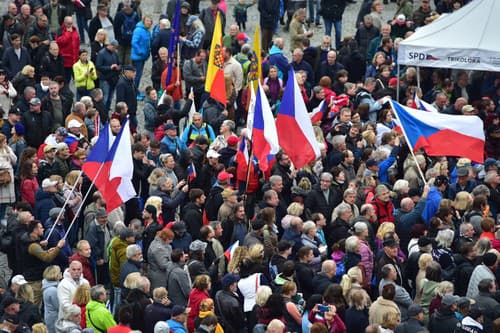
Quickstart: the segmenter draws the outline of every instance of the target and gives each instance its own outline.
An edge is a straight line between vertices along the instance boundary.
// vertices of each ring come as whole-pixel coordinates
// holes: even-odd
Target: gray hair
[[[160,29],[168,29],[172,26],[171,25],[169,20],[165,18],[166,19],[162,19],[159,21],[160,27]]]
[[[159,178],[158,177],[156,184],[159,187],[166,184],[168,182],[168,178],[164,176],[163,176]]]
[[[90,295],[92,300],[97,301],[99,301],[99,299],[105,292],[105,288],[103,285],[99,284],[94,286],[90,289]]]
[[[359,245],[359,238],[356,236],[349,236],[345,241],[345,248],[346,252],[354,252],[354,251]]]
[[[328,178],[329,181],[333,181],[333,175],[331,173],[327,172],[322,172],[320,176],[320,179],[324,177]]]
[[[462,234],[467,231],[467,230],[471,225],[472,227],[472,224],[468,222],[464,222],[460,225],[459,230],[461,235]]]
[[[77,315],[81,315],[81,311],[80,307],[74,304],[71,304],[64,307],[62,313],[63,311],[63,319],[67,320],[71,320],[71,318]]]
[[[498,175],[497,171],[492,170],[492,171],[487,172],[484,178],[484,183],[491,183]]]
[[[273,190],[266,190],[268,191],[264,192],[264,196],[263,197],[264,201],[266,201],[270,199],[275,195],[277,195],[277,192]]]
[[[141,250],[141,249],[138,245],[134,244],[130,244],[132,245],[127,246],[126,251],[126,255],[127,259],[129,259],[134,256],[138,254]]]
[[[449,229],[439,230],[436,237],[436,241],[439,247],[440,246],[446,248],[450,247],[452,243],[454,238],[454,234],[453,230]]]
[[[119,221],[115,223],[113,227],[112,232],[114,236],[118,236],[123,229],[127,228],[127,226],[121,221]]]
[[[303,224],[303,234],[307,234],[313,230],[316,229],[316,224],[312,221],[308,221]]]
[[[349,188],[344,191],[343,198],[345,198],[350,195],[357,195],[357,194],[356,190],[352,189],[353,188]]]
[[[282,181],[282,177],[278,175],[272,175],[271,177],[270,175],[269,181],[270,185],[274,185],[279,182]]]
[[[339,216],[341,216],[345,214],[350,210],[352,210],[350,205],[346,203],[342,203],[337,206],[338,217]]]
[[[234,131],[236,126],[235,127],[235,122],[229,119],[227,119],[223,121],[222,125],[225,126],[229,127],[232,130],[230,131]]]
[[[346,137],[345,135],[336,135],[331,139],[331,143],[334,148],[338,148],[341,145],[345,143]]]
[[[472,191],[471,194],[474,198],[475,197],[479,195],[483,195],[487,197],[491,196],[490,195],[490,191],[489,189],[486,185],[482,184],[479,184],[481,185],[477,185]]]
[[[211,221],[209,224],[210,227],[214,230],[216,230],[220,224],[221,226],[222,224],[222,222],[221,221],[213,220],[215,221]]]
[[[73,106],[72,112],[75,113],[83,113],[86,109],[86,107],[84,103],[80,102],[75,102]]]
[[[139,277],[136,283],[136,289],[145,290],[149,285],[149,288],[151,284],[148,278],[144,276],[140,276],[142,277]]]
[[[382,184],[378,185],[375,189],[376,196],[379,196],[382,192],[387,191],[389,190],[386,185]]]
[[[407,180],[403,179],[399,179],[394,183],[393,190],[396,191],[401,191],[405,188],[408,188],[409,186],[409,182]]]

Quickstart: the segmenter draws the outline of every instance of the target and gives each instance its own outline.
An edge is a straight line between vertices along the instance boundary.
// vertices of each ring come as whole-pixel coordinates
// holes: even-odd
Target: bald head
[[[411,198],[403,198],[401,201],[400,205],[402,210],[406,212],[410,212],[414,207],[415,205]]]
[[[325,260],[322,264],[321,268],[321,272],[326,275],[330,277],[331,277],[335,276],[336,270],[336,265],[335,261],[331,260]]]
[[[282,38],[275,38],[274,43],[278,48],[283,49],[284,45],[284,39]]]

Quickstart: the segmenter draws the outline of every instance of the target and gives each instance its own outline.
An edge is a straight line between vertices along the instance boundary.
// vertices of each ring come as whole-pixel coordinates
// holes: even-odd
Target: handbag
[[[4,185],[9,184],[12,182],[12,178],[8,169],[1,169],[0,172],[0,185]]]

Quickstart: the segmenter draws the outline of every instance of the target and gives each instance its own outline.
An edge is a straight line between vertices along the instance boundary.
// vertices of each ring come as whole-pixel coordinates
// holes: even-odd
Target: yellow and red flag
[[[226,95],[224,73],[224,52],[222,44],[222,26],[219,11],[217,14],[210,51],[205,86],[205,91],[210,93],[210,97],[226,106]]]

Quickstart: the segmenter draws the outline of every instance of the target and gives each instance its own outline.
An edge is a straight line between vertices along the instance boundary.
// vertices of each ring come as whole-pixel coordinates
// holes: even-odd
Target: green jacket
[[[91,328],[95,330],[96,333],[103,333],[107,331],[111,327],[116,326],[116,323],[110,311],[106,307],[104,303],[96,302],[98,301],[91,300],[86,307],[86,322],[87,328]]]

